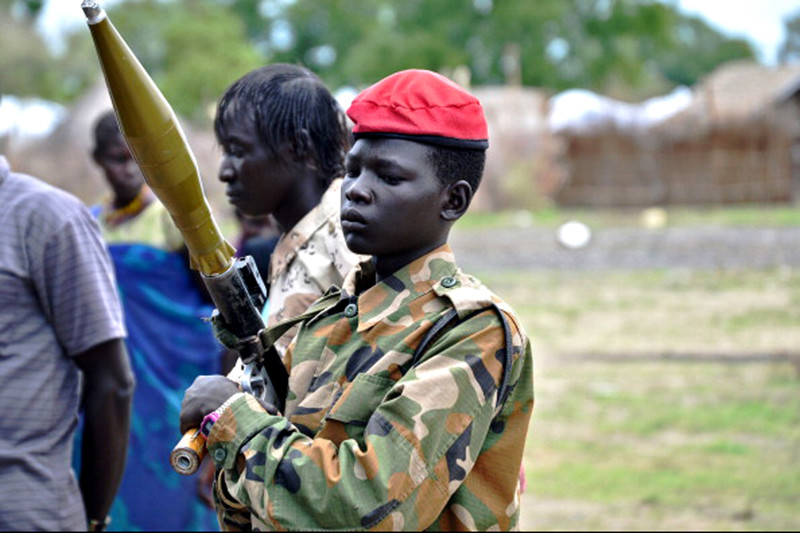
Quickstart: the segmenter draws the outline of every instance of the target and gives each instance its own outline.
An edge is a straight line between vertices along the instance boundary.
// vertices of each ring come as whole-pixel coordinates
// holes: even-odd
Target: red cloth
[[[412,69],[398,72],[387,77],[361,92],[352,102],[346,113],[354,123],[353,133],[355,137],[396,137],[456,147],[484,149],[488,147],[488,128],[480,101],[455,83],[440,74],[425,70]]]

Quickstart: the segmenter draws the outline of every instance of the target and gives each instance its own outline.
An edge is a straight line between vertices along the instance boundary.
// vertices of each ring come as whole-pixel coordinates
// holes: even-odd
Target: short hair
[[[466,180],[472,188],[473,192],[477,191],[483,176],[486,158],[486,151],[482,149],[471,149],[447,147],[438,145],[429,145],[428,160],[432,165],[440,182],[445,186],[452,184],[459,180]]]
[[[94,130],[94,141],[93,156],[97,158],[106,151],[109,145],[117,139],[121,134],[116,116],[113,110],[108,110],[99,116],[95,123]]]
[[[275,63],[253,70],[232,84],[226,91],[218,103],[214,124],[215,133],[219,143],[226,137],[226,121],[230,120],[232,114],[251,113],[260,139],[274,154],[283,142],[289,142],[295,155],[301,158],[314,157],[324,185],[328,185],[333,179],[342,175],[344,171],[344,157],[350,147],[350,134],[344,112],[330,91],[315,74],[302,66],[282,63]]]

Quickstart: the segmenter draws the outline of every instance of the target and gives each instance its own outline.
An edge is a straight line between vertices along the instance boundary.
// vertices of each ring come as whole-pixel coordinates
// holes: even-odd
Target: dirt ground
[[[647,229],[627,228],[606,228],[593,231],[588,245],[580,249],[568,249],[558,243],[555,229],[537,227],[470,230],[461,230],[455,225],[451,239],[451,245],[461,266],[467,271],[499,269],[570,270],[698,269],[795,267],[800,266],[800,227],[762,228],[716,227]]]

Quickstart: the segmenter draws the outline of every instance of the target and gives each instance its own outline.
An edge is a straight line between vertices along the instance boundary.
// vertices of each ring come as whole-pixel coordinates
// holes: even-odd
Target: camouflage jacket
[[[268,327],[301,314],[331,286],[341,287],[345,276],[361,259],[347,248],[339,221],[341,179],[335,179],[324,194],[319,204],[296,224],[293,228],[282,236],[271,255],[269,276],[270,288],[267,322]],[[297,331],[293,328],[275,344],[281,356]]]
[[[420,258],[376,285],[369,261],[350,272],[341,292],[331,291],[317,306],[326,309],[304,323],[284,358],[291,371],[285,416],[269,415],[253,396],[243,395],[231,403],[213,427],[206,444],[218,469],[214,496],[222,529],[293,529],[456,530],[517,529],[519,512],[519,470],[533,403],[533,365],[529,341],[513,311],[476,280],[459,270],[447,245]],[[417,347],[441,318],[454,308],[461,320],[442,330],[414,360]]]

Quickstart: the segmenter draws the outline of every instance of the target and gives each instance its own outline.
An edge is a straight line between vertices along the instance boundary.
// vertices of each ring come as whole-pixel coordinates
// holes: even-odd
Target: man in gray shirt
[[[35,178],[11,172],[6,159],[0,155],[0,530],[87,530],[102,530],[125,466],[130,419],[130,408],[134,383],[124,343],[125,331],[112,267],[96,223],[80,200]],[[80,486],[70,466],[78,413],[82,407],[84,415]]]

